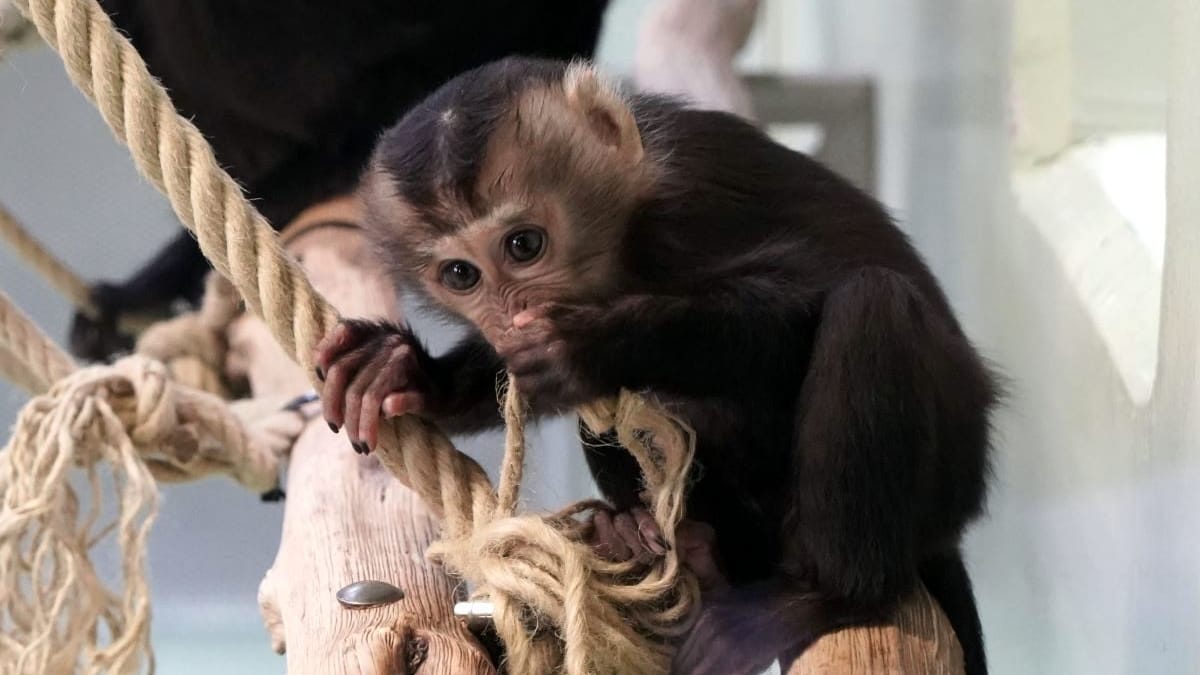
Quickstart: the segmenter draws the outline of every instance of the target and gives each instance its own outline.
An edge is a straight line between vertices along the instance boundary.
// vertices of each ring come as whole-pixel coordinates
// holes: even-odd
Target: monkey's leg
[[[797,435],[799,450],[793,476],[794,502],[785,523],[785,569],[860,608],[888,608],[915,586],[920,566],[934,557],[955,557],[964,526],[981,511],[986,464],[988,412],[997,398],[994,384],[962,333],[901,275],[880,268],[861,271],[828,296],[798,408]],[[985,672],[977,618],[967,582],[964,598],[956,598],[952,620],[974,675]]]
[[[785,546],[783,570],[793,576],[813,582],[822,591],[844,600],[852,610],[869,617],[874,608],[880,618],[917,584],[920,563],[955,547],[967,522],[980,510],[986,449],[987,413],[996,396],[991,382],[962,333],[903,276],[884,269],[866,269],[829,293],[824,305],[810,364],[797,408],[797,453],[793,476],[793,504],[783,526]],[[954,625],[966,649],[977,631],[966,625]],[[977,660],[977,673],[984,672],[981,655]]]
[[[779,576],[760,589],[736,589],[710,606],[676,658],[680,673],[751,673],[778,657],[787,663],[823,635],[843,627],[882,621],[917,583],[921,558],[956,540],[970,513],[941,513],[962,510],[962,504],[943,498],[956,490],[943,485],[948,481],[976,481],[985,447],[986,413],[992,399],[991,385],[964,339],[916,290],[905,277],[887,270],[871,269],[858,272],[826,296],[815,338],[809,368],[797,402],[791,504],[781,529],[784,546]]]

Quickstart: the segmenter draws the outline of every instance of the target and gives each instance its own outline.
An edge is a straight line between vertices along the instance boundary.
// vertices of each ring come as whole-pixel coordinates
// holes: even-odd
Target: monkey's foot
[[[427,406],[430,389],[429,382],[421,362],[423,352],[413,335],[406,328],[389,323],[354,320],[342,320],[317,346],[315,356],[317,377],[325,382],[322,394],[323,413],[332,431],[336,431],[344,425],[352,446],[361,454],[369,452],[377,443],[380,415],[390,417],[423,412]]]
[[[646,564],[664,555],[669,550],[669,546],[662,534],[661,529],[645,507],[637,506],[627,511],[611,512],[600,510],[593,515],[593,526],[591,542],[593,549],[600,557],[616,562],[635,561]]]
[[[638,506],[626,511],[617,512],[599,511],[593,515],[593,531],[590,543],[599,557],[616,562],[634,561],[644,564],[650,563],[666,554],[670,547],[657,523],[646,508]],[[676,542],[681,562],[695,574],[703,591],[725,589],[728,585],[718,563],[715,532],[707,523],[691,520],[682,520],[676,529]]]

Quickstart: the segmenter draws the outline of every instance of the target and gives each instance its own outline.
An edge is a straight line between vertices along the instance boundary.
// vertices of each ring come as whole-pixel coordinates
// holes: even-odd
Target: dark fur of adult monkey
[[[623,96],[587,65],[511,58],[461,75],[417,106],[382,138],[362,187],[371,233],[400,284],[471,329],[469,337],[440,357],[429,355],[407,327],[350,320],[339,325],[317,349],[326,418],[364,453],[375,443],[379,415],[420,414],[457,433],[498,425],[496,378],[507,369],[538,413],[554,413],[625,388],[649,391],[697,431],[697,474],[688,499],[688,517],[716,530],[716,566],[729,587],[707,594],[705,614],[676,659],[679,672],[720,673],[757,672],[777,657],[789,660],[823,634],[844,626],[882,621],[922,581],[946,611],[964,649],[968,674],[986,672],[982,636],[972,591],[959,548],[962,532],[982,511],[988,467],[989,416],[1000,395],[995,379],[962,332],[932,273],[880,205],[836,175],[731,114],[691,109],[676,100],[652,95]],[[597,518],[598,545],[623,557],[662,554],[663,541],[640,509],[637,466],[619,448],[587,447],[589,463],[614,512]]]
[[[101,4],[146,60],[151,72],[168,87],[174,103],[210,140],[222,165],[241,183],[270,222],[281,228],[308,206],[351,191],[379,134],[409,107],[457,73],[513,53],[558,58],[590,57],[595,48],[608,0],[445,0],[441,2],[320,1],[206,0],[101,0]],[[132,344],[117,332],[118,314],[165,311],[175,301],[197,302],[208,266],[192,236],[182,231],[138,271],[118,283],[97,283],[93,296],[103,315],[97,320],[76,314],[71,331],[71,351],[83,358],[101,360]]]

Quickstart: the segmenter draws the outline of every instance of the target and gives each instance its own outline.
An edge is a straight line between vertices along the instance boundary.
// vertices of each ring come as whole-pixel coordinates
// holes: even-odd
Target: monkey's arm
[[[496,389],[504,372],[504,365],[492,347],[479,335],[473,334],[466,337],[444,355],[430,359],[428,367],[436,383],[436,405],[431,411],[433,419],[446,433],[472,433],[498,427],[502,421]]]
[[[691,396],[726,395],[796,375],[802,356],[810,300],[770,282],[741,280],[736,287],[714,287],[694,295],[625,295],[606,304],[566,305],[546,308],[508,344],[499,346],[501,355],[531,398],[554,399],[568,406],[596,396],[612,395],[620,388],[645,388]]]
[[[711,674],[761,671],[775,655],[793,656],[825,632],[856,621],[882,620],[918,581],[918,565],[939,551],[954,550],[966,521],[978,513],[982,499],[988,410],[997,396],[992,381],[963,336],[899,274],[881,268],[858,271],[825,297],[808,370],[796,406],[796,439],[792,455],[791,504],[781,528],[782,558],[771,592],[711,604],[677,656],[675,672]],[[972,635],[960,635],[969,665],[984,657]]]

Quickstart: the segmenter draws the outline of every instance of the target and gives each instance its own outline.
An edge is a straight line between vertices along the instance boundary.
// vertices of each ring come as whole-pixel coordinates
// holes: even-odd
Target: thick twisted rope
[[[208,143],[194,125],[177,114],[163,87],[151,76],[136,49],[117,32],[106,12],[93,0],[14,0],[14,4],[31,20],[45,41],[58,52],[72,81],[95,105],[118,139],[128,146],[139,171],[165,194],[182,223],[197,236],[202,252],[222,275],[233,282],[251,310],[265,320],[273,335],[300,364],[311,370],[310,349],[335,321],[336,313],[315,291],[277,244],[272,228],[247,200],[234,180],[219,166]]]
[[[136,353],[155,358],[165,364],[176,382],[226,398],[231,396],[225,374],[228,349],[227,330],[240,311],[240,299],[230,283],[217,274],[210,274],[206,282],[206,289],[199,311],[186,313],[151,325],[139,337],[135,347]]]
[[[227,327],[240,310],[240,299],[236,291],[222,276],[210,275],[200,311],[187,313],[149,326],[138,338],[136,352],[165,362],[176,382],[225,397],[230,394],[223,377]],[[0,311],[12,312],[8,317],[0,313],[0,332],[0,344],[7,344],[10,348],[31,350],[27,353],[11,355],[0,351],[0,374],[32,393],[40,393],[74,367],[69,358],[9,302]],[[88,285],[40,242],[0,203],[0,236],[14,251],[76,307],[95,318],[98,311],[91,299]],[[22,372],[21,363],[28,363],[37,371],[29,381],[30,374]],[[28,337],[19,336],[16,331],[27,333]],[[6,318],[12,325],[4,325]]]
[[[455,449],[434,426],[410,416],[383,425],[378,456],[396,477],[414,489],[443,518],[443,544],[432,551],[497,603],[496,625],[519,672],[618,673],[659,672],[667,665],[666,641],[694,616],[695,589],[672,555],[642,578],[631,582],[629,569],[600,561],[579,538],[579,529],[561,518],[501,518],[513,505],[521,470],[510,463],[502,472],[503,509],[481,466]],[[94,104],[119,139],[128,145],[139,170],[166,195],[183,224],[196,235],[202,251],[222,275],[231,280],[253,313],[260,316],[287,353],[311,373],[312,348],[336,320],[336,312],[313,288],[293,261],[284,254],[267,222],[245,198],[237,184],[219,166],[208,144],[195,126],[176,113],[164,89],[151,76],[141,58],[94,0],[13,0],[62,58],[71,79]],[[682,512],[683,472],[656,470],[646,473],[652,507],[670,542]],[[613,418],[591,415],[593,423],[616,423],[619,434],[632,440],[652,437],[645,429],[621,425],[663,426],[663,418],[629,395],[630,404],[613,409]],[[674,457],[668,463],[685,470],[691,456],[691,438],[685,435],[644,451]],[[637,409],[640,415],[615,416],[622,409]],[[519,463],[522,452],[511,452],[509,461]],[[531,631],[539,624],[558,628]]]
[[[49,389],[52,384],[74,371],[75,367],[73,360],[44,334],[12,301],[6,294],[0,291],[0,373],[4,378],[17,384],[31,394],[39,394]]]

